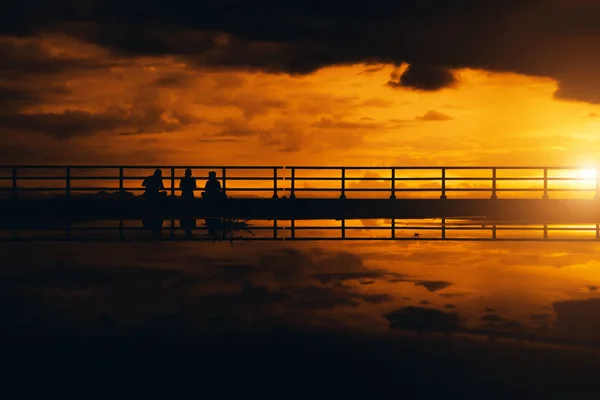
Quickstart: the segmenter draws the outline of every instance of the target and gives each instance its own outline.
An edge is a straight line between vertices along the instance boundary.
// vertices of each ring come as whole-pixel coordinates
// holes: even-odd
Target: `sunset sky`
[[[302,1],[276,2],[204,1],[197,3],[171,1],[146,2],[127,0],[117,2],[65,0],[51,6],[39,0],[12,1],[0,18],[0,151],[2,164],[20,163],[230,165],[553,165],[596,166],[600,153],[600,55],[600,25],[596,24],[600,5],[593,0],[499,1],[400,1],[389,4],[376,1],[358,7],[344,2]]]

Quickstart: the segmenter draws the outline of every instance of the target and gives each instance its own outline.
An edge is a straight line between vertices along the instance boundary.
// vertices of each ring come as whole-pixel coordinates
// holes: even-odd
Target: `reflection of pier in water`
[[[47,166],[21,166],[17,167],[0,167],[0,192],[5,194],[0,201],[0,240],[136,240],[145,238],[139,219],[163,219],[163,238],[176,240],[185,239],[178,220],[188,218],[217,218],[250,219],[250,234],[242,224],[221,224],[237,228],[222,230],[221,238],[239,240],[544,240],[600,241],[600,174],[591,169],[527,167],[282,167],[192,167],[197,178],[202,179],[209,170],[215,170],[230,198],[217,204],[210,204],[201,199],[186,202],[176,196],[177,185],[185,167],[161,167],[169,173],[164,179],[168,197],[157,201],[149,201],[133,194],[142,190],[140,184],[152,167],[87,166],[83,167]],[[203,225],[194,230],[196,240],[213,240]]]
[[[414,241],[418,240],[449,241],[538,241],[595,242],[600,240],[600,227],[596,224],[565,225],[561,224],[492,223],[485,221],[437,219],[423,220],[343,220],[339,221],[331,220],[263,220],[230,222],[220,228],[216,236],[209,235],[207,227],[199,222],[198,227],[193,229],[194,237],[187,239],[177,221],[165,221],[162,231],[162,239],[169,241],[230,241],[280,241],[349,240]],[[94,223],[55,224],[42,229],[36,228],[13,230],[3,230],[2,240],[31,241],[136,241],[155,240],[155,235],[142,228],[140,221],[98,221]]]

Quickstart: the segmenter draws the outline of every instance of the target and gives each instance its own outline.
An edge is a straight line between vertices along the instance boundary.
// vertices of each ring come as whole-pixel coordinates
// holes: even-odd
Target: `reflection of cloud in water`
[[[532,321],[541,322],[546,322],[550,321],[551,317],[551,315],[546,313],[542,313],[540,314],[534,314],[530,316],[530,318]]]
[[[484,323],[482,328],[493,330],[498,330],[502,331],[506,330],[511,331],[519,331],[523,330],[523,326],[520,322],[504,318],[496,314],[486,314],[479,319]]]
[[[390,323],[390,328],[395,329],[400,329],[421,331],[448,332],[457,331],[463,328],[461,321],[457,313],[449,313],[434,309],[408,306],[385,315]]]
[[[34,322],[54,320],[56,324],[83,324],[91,328],[103,321],[113,320],[115,326],[137,326],[157,318],[163,323],[188,324],[204,327],[330,326],[382,330],[388,327],[383,315],[397,307],[422,305],[426,309],[441,308],[450,303],[465,316],[470,315],[467,328],[516,336],[523,329],[544,329],[550,334],[599,336],[592,305],[561,305],[565,298],[556,298],[556,292],[583,301],[580,296],[594,296],[599,283],[589,272],[595,256],[588,247],[573,246],[570,258],[546,256],[543,248],[556,253],[556,243],[545,247],[536,244],[416,243],[318,243],[312,242],[284,243],[240,242],[233,251],[228,244],[179,243],[117,244],[72,243],[50,244],[12,244],[2,249],[8,260],[28,254],[18,265],[4,264],[0,270],[1,278],[0,288],[8,299],[0,307],[5,316],[28,315]],[[555,311],[559,315],[555,330],[552,316],[547,316],[549,299],[556,300]],[[486,315],[496,315],[493,321],[479,319]],[[584,307],[587,318],[577,317]],[[165,314],[178,316],[169,318],[157,317]],[[455,290],[444,294],[449,285]]]
[[[234,327],[250,323],[254,326],[309,324],[335,324],[347,325],[348,321],[342,310],[359,310],[380,307],[395,300],[391,293],[379,292],[375,286],[375,279],[385,279],[388,273],[371,269],[364,264],[360,256],[344,252],[283,248],[263,252],[253,260],[220,259],[214,255],[183,251],[187,246],[155,246],[144,248],[137,257],[114,260],[116,265],[101,265],[111,257],[101,256],[95,260],[97,265],[90,265],[96,255],[95,251],[81,254],[80,264],[54,267],[35,266],[3,269],[0,290],[12,301],[4,302],[0,307],[4,315],[25,315],[43,325],[50,315],[58,325],[77,326],[91,319],[97,322],[86,322],[92,330],[94,325],[109,320],[116,326],[134,325],[141,326],[165,313],[174,314],[196,325],[209,326],[218,321],[220,325]],[[58,290],[78,296],[67,303],[54,294]],[[371,319],[381,318],[382,311],[373,309]],[[85,299],[78,293],[84,289],[90,291]],[[365,293],[361,283],[369,285],[369,293]],[[169,255],[178,258],[169,266]]]
[[[586,337],[597,336],[600,331],[600,298],[594,298],[583,300],[570,300],[554,302],[552,306],[556,315],[555,323],[555,327],[559,332],[580,337]]]

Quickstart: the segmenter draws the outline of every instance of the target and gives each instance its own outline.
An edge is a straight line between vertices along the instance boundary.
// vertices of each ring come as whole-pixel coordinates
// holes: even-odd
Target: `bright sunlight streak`
[[[596,169],[592,168],[588,168],[578,171],[577,176],[578,178],[585,179],[596,179]]]

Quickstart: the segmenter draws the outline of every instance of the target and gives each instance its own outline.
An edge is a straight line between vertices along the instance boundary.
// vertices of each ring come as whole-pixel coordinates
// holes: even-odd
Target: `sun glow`
[[[593,180],[591,179],[596,179],[597,175],[597,170],[593,168],[587,168],[585,169],[579,170],[577,174],[577,177],[581,179],[588,179]]]

